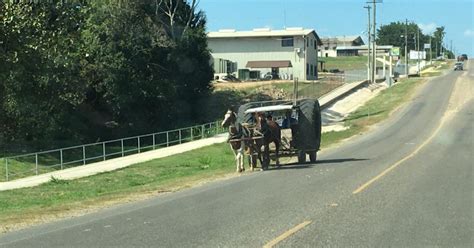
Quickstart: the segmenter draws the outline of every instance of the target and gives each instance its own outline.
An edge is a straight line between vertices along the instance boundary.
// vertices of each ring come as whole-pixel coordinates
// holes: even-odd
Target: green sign
[[[393,56],[400,56],[400,48],[398,47],[393,47],[390,52],[390,55]]]

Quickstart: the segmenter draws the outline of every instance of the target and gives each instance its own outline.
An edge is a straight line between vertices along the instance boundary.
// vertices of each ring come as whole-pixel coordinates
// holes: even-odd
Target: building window
[[[310,65],[310,74],[311,76],[315,74],[314,73],[313,67],[314,66]]]
[[[292,37],[282,37],[282,41],[281,43],[282,47],[293,47],[294,45],[294,38]]]
[[[324,50],[328,50],[329,48],[330,47],[326,46],[325,45]]]
[[[317,76],[317,65],[315,65],[314,68],[314,74],[312,75]]]
[[[314,40],[314,49],[317,49],[317,40]]]
[[[309,63],[307,63],[306,66],[306,75],[309,75],[310,70],[309,67]]]

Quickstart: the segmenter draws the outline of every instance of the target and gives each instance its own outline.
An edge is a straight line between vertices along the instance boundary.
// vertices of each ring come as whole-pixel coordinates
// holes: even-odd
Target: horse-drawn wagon
[[[298,101],[254,102],[245,104],[240,107],[237,113],[233,113],[235,116],[234,124],[248,134],[244,134],[229,140],[235,142],[241,142],[243,146],[247,145],[250,154],[252,170],[256,163],[259,159],[262,165],[262,169],[266,169],[270,163],[270,158],[274,158],[278,167],[279,165],[279,157],[289,157],[296,156],[299,163],[304,163],[308,154],[310,162],[315,162],[317,157],[317,153],[320,147],[321,137],[321,117],[319,101],[311,99],[303,99]],[[270,147],[270,143],[275,144]]]

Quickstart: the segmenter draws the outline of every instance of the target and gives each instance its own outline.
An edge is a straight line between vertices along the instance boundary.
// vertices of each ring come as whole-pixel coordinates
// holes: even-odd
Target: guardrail
[[[220,125],[220,121],[184,128],[125,138],[63,148],[3,158],[5,169],[5,180],[7,181],[24,177],[42,174],[56,170],[60,170],[95,162],[104,161],[110,159],[162,148],[184,143],[209,137],[226,132]]]

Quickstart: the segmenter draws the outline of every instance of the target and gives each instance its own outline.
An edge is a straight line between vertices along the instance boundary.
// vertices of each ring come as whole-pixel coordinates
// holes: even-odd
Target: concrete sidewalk
[[[104,161],[62,170],[52,172],[35,176],[23,178],[11,181],[0,183],[0,191],[36,186],[50,181],[52,177],[64,180],[70,180],[95,175],[100,173],[112,171],[126,167],[131,165],[178,154],[211,145],[219,143],[225,142],[227,138],[227,134],[222,134],[211,138],[203,139],[169,147],[128,156]],[[323,109],[329,106],[333,103],[349,94],[355,90],[363,86],[368,81],[360,81],[362,82],[347,83],[323,96],[319,98],[321,108]]]
[[[343,98],[357,89],[368,83],[368,82],[369,81],[366,80],[362,81],[350,83],[347,83],[341,86],[322,96],[318,99],[322,110],[326,108],[335,102]]]
[[[100,173],[112,171],[132,165],[145,162],[156,159],[170,156],[219,143],[225,142],[227,139],[227,134],[222,134],[214,137],[199,140],[164,148],[123,157],[108,160],[77,167],[61,170],[39,175],[6,182],[0,183],[0,191],[36,186],[50,181],[52,177],[65,180],[70,180],[95,175]]]

